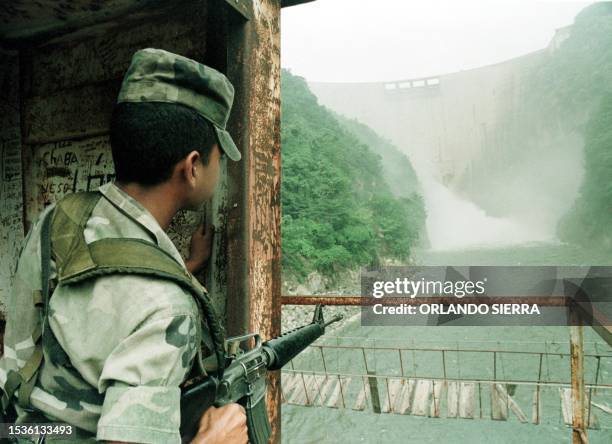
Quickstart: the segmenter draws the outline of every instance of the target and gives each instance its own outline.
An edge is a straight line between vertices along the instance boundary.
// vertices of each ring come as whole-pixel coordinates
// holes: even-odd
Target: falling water
[[[490,216],[482,209],[475,204],[459,196],[435,179],[431,169],[426,161],[412,158],[421,184],[426,207],[427,215],[426,228],[432,250],[450,250],[474,248],[488,248],[535,242],[549,242],[554,241],[555,237],[542,227],[535,226],[524,221]]]

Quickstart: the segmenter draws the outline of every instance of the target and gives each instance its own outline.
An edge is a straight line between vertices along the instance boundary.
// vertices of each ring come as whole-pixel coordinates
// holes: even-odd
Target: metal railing
[[[531,385],[536,387],[537,400],[535,410],[540,411],[539,394],[543,387],[558,385],[561,396],[561,404],[565,423],[572,426],[572,443],[577,444],[587,444],[586,429],[593,427],[591,410],[594,405],[607,414],[612,413],[612,408],[605,404],[598,404],[592,402],[593,390],[609,390],[611,384],[602,384],[598,382],[602,359],[611,357],[603,354],[590,355],[584,353],[583,324],[585,319],[589,319],[593,328],[608,344],[612,346],[612,320],[608,319],[600,313],[583,306],[571,298],[564,296],[527,297],[513,296],[480,298],[476,297],[464,297],[460,299],[452,296],[436,296],[424,298],[407,298],[387,297],[380,299],[363,297],[359,295],[338,296],[334,295],[289,295],[281,297],[281,304],[286,305],[306,305],[367,306],[376,304],[391,305],[418,305],[424,302],[438,304],[499,304],[518,303],[552,307],[569,307],[570,327],[570,353],[560,354],[569,358],[570,364],[570,382],[556,381],[542,381],[542,361],[547,352],[513,352],[493,350],[469,350],[478,353],[493,353],[493,379],[475,379],[471,381],[449,378],[446,372],[446,354],[452,350],[441,350],[444,374],[442,378],[417,379],[421,381],[431,381],[433,391],[431,396],[435,399],[435,381],[442,381],[443,386],[460,382],[477,384],[480,393],[482,384],[490,384],[492,399],[495,393],[505,392],[496,388],[499,384],[497,377],[497,355],[503,353],[539,354],[539,371],[537,380],[514,380],[502,381],[506,385]],[[584,366],[585,357],[597,359],[595,379],[592,384],[585,383]],[[367,375],[353,374],[357,377],[368,378],[374,385],[377,377],[387,378],[387,391],[389,391],[388,378],[399,378],[391,375],[369,375],[364,349],[362,348]],[[337,373],[338,387],[333,393],[339,392],[344,406],[344,394],[340,373]],[[403,379],[418,378],[403,376],[402,347],[398,349]],[[372,400],[379,398],[378,389],[372,390],[370,384],[370,395]],[[429,398],[429,385],[427,391],[418,396]],[[506,391],[507,407],[512,403]],[[365,382],[361,393],[367,393]],[[513,403],[516,412],[518,416],[517,403]],[[533,418],[539,422],[539,414]],[[387,401],[391,403],[390,393]],[[435,402],[432,408],[436,411]],[[307,386],[303,380],[305,391]],[[324,347],[319,344],[314,347]],[[325,368],[324,374],[329,374]]]

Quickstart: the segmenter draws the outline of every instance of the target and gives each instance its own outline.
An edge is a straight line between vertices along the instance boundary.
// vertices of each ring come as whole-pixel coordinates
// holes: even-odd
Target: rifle
[[[289,331],[278,337],[262,343],[260,336],[254,333],[227,339],[226,367],[217,375],[210,375],[203,381],[186,387],[181,394],[181,424],[180,431],[183,442],[189,442],[197,433],[201,416],[211,406],[219,407],[230,403],[237,402],[244,406],[246,411],[249,440],[250,444],[267,444],[271,431],[265,402],[266,390],[266,372],[280,369],[317,339],[324,334],[327,326],[342,319],[343,315],[338,315],[326,323],[323,318],[322,305],[316,305],[314,313],[313,322]],[[255,343],[254,347],[246,351],[239,348],[239,344],[253,338]]]

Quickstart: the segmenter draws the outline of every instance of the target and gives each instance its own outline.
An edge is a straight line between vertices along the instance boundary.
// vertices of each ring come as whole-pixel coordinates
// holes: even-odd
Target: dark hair
[[[212,124],[190,108],[179,104],[158,102],[124,102],[116,105],[112,116],[110,128],[110,141],[117,180],[123,182],[135,182],[145,185],[153,185],[161,183],[170,178],[174,166],[190,152],[195,150],[199,152],[203,163],[207,164],[212,147],[217,141]]]

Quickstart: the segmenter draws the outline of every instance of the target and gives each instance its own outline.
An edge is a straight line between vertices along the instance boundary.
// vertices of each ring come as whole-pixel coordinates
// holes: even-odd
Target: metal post
[[[582,320],[579,315],[574,309],[570,308],[570,348],[571,370],[572,404],[572,444],[587,444],[588,440],[585,419],[585,402],[584,379],[584,368],[583,329]]]
[[[543,354],[540,352],[539,361],[538,379],[537,381],[534,406],[533,408],[534,410],[532,418],[534,424],[540,424],[540,419],[541,385],[542,370],[543,358]]]
[[[375,371],[370,371],[368,368],[367,359],[365,354],[365,350],[366,349],[362,348],[362,352],[364,361],[365,369],[367,374],[372,376],[368,377],[368,383],[370,390],[370,395],[372,404],[372,408],[374,413],[381,413],[380,400],[379,396],[377,380]]]
[[[596,358],[597,360],[597,364],[595,378],[594,385],[597,386],[599,377],[600,369],[601,356],[597,356]],[[597,388],[595,388],[595,393],[597,396]],[[589,409],[590,411],[590,408]]]
[[[319,346],[321,356],[322,360],[323,368],[326,375],[327,375],[327,369],[326,362],[324,356],[323,350],[323,346]]]
[[[493,380],[496,381],[497,379],[497,375],[496,358],[496,351],[494,351],[493,354]]]
[[[445,350],[442,350],[442,354],[443,372],[443,376],[445,380],[447,378],[446,367]]]
[[[478,386],[479,405],[479,416],[481,420],[483,418],[482,409],[482,399],[481,388],[481,384],[479,381]]]
[[[340,393],[342,401],[342,407],[345,408],[346,408],[345,398],[344,397],[344,393],[342,385],[342,381],[340,376],[338,373],[338,378]]]
[[[227,162],[228,192],[226,238],[227,273],[227,306],[233,309],[228,311],[227,330],[233,333],[256,331],[265,339],[280,335],[281,303],[280,156],[280,0],[254,0],[240,3],[241,14],[228,14],[227,49],[227,74],[236,91],[236,102],[233,109],[229,127],[242,154],[241,162]],[[273,432],[270,443],[280,443],[280,408],[279,371],[268,374],[267,408]],[[227,2],[216,1],[208,6],[215,8],[227,7]],[[245,21],[242,12],[251,18]]]

